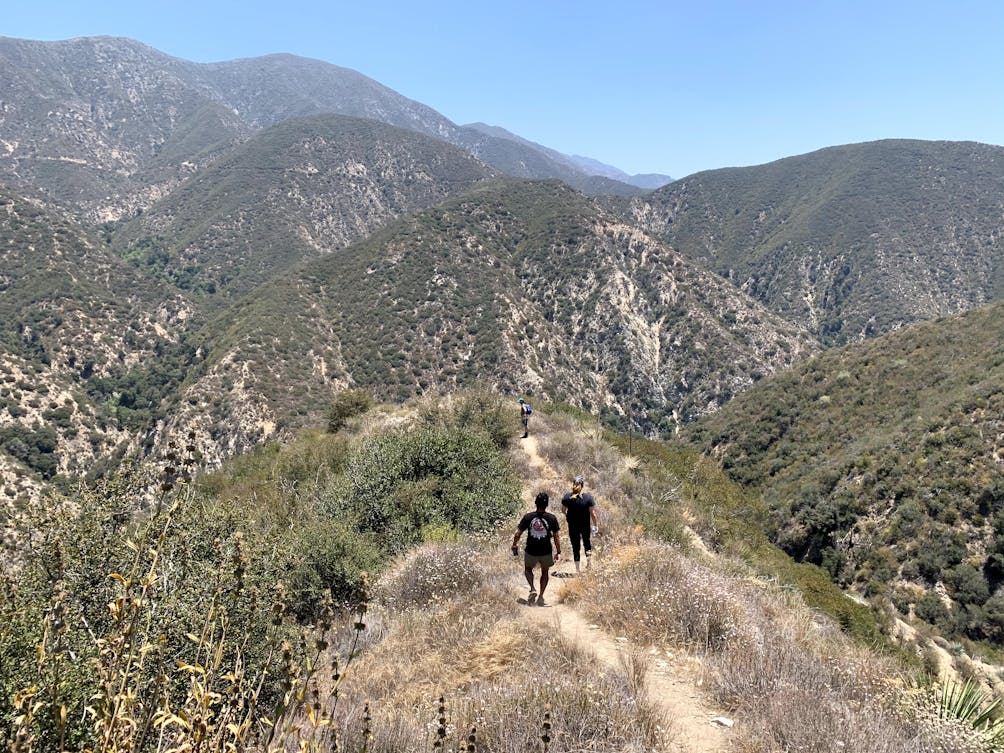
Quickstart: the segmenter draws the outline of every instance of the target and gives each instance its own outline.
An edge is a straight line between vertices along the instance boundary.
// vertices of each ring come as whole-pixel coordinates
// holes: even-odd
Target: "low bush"
[[[749,632],[751,621],[737,585],[708,569],[685,558],[678,549],[656,545],[636,548],[629,557],[617,563],[604,580],[616,582],[599,601],[595,599],[594,586],[581,591],[571,590],[568,601],[579,605],[593,620],[619,634],[628,629],[635,639],[652,644],[665,641],[703,651],[714,651],[725,645],[752,641],[757,637]]]
[[[418,429],[385,433],[365,440],[348,462],[345,474],[349,487],[345,504],[349,513],[357,519],[361,530],[375,533],[389,551],[398,551],[417,542],[423,528],[444,524],[458,530],[471,532],[484,530],[513,513],[519,499],[519,485],[503,457],[485,433],[424,427]]]
[[[291,533],[290,540],[284,549],[288,554],[283,576],[288,588],[290,608],[301,622],[313,621],[320,615],[326,604],[333,600],[337,604],[347,603],[354,592],[360,573],[378,571],[382,566],[383,556],[372,537],[361,535],[343,522],[335,520],[315,519],[304,523]]]
[[[512,406],[505,403],[502,397],[496,393],[485,390],[470,390],[458,394],[447,400],[428,405],[422,414],[422,421],[429,426],[445,429],[454,429],[485,434],[496,448],[504,449],[510,446],[514,437],[518,434],[517,412]]]
[[[424,545],[413,550],[395,567],[379,581],[377,593],[381,600],[396,609],[427,605],[438,600],[462,598],[469,595],[486,582],[486,575],[483,569],[470,565],[480,557],[480,552],[470,544],[450,544]]]
[[[366,412],[372,407],[373,401],[369,394],[363,390],[350,389],[341,391],[336,395],[327,411],[327,430],[332,433],[338,432],[345,426],[349,419]]]

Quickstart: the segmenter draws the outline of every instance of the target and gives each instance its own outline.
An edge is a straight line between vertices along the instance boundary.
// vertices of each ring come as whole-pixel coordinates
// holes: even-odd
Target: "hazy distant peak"
[[[623,171],[590,158],[568,155],[518,136],[504,128],[479,122],[475,122],[462,127],[496,139],[507,140],[530,148],[577,173],[608,181],[616,181],[616,184],[610,184],[607,191],[611,193],[624,193],[624,191],[610,190],[619,183],[624,187],[630,186],[647,190],[653,190],[669,183],[672,179],[667,176],[630,176]],[[643,178],[642,182],[638,182],[637,178]],[[626,189],[629,193],[633,189]]]
[[[527,143],[528,144],[532,143],[525,140],[504,128],[487,124],[482,122],[474,122],[461,127],[473,129],[492,136],[511,139]]]
[[[570,158],[579,168],[591,173],[623,182],[648,190],[654,190],[672,182],[673,178],[667,175],[655,173],[651,173],[630,175],[618,168],[588,157],[577,155],[571,155]]]

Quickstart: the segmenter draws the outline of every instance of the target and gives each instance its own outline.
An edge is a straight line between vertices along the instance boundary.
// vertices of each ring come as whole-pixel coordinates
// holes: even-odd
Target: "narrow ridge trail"
[[[554,627],[578,646],[586,648],[593,656],[598,665],[619,670],[641,657],[645,665],[645,699],[667,719],[673,741],[669,750],[675,753],[724,753],[729,750],[729,730],[713,721],[721,715],[701,687],[702,666],[699,661],[680,652],[671,653],[654,649],[641,649],[624,636],[612,636],[587,620],[573,607],[562,603],[565,583],[575,575],[572,562],[563,560],[553,568],[544,606],[527,606],[523,613],[524,619]],[[540,455],[536,438],[532,436],[521,440],[521,446],[535,475],[534,481],[524,479],[524,497],[532,500],[534,483],[559,479],[558,475]],[[526,603],[527,585],[520,569],[513,580],[513,594],[522,603]],[[582,578],[602,577],[602,564],[583,571]]]

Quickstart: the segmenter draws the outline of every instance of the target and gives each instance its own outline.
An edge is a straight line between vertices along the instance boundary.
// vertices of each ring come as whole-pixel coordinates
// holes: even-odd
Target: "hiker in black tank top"
[[[584,480],[583,476],[576,476],[573,482],[572,491],[564,495],[562,499],[562,509],[565,514],[569,537],[572,548],[576,573],[580,573],[580,551],[585,550],[587,570],[589,566],[589,558],[592,552],[591,533],[598,531],[595,500],[592,495],[583,492]]]

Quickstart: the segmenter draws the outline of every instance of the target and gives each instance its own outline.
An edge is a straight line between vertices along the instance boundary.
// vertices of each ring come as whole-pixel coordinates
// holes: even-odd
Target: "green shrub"
[[[459,394],[454,401],[443,408],[426,413],[424,417],[429,424],[452,428],[482,432],[488,436],[496,447],[503,449],[508,447],[517,433],[517,412],[511,405],[507,405],[497,393],[479,390]]]
[[[327,411],[327,428],[330,433],[335,433],[342,429],[350,418],[364,413],[372,407],[373,401],[370,395],[362,390],[349,389],[338,392]]]
[[[11,740],[28,725],[38,750],[93,749],[101,726],[131,729],[138,737],[128,750],[147,750],[154,744],[141,733],[161,707],[182,708],[190,699],[191,677],[177,666],[208,664],[210,652],[216,667],[236,668],[248,678],[261,675],[281,640],[291,637],[288,627],[278,628],[269,612],[279,574],[270,553],[275,545],[275,531],[242,530],[243,506],[210,504],[185,490],[175,504],[158,505],[150,514],[136,513],[137,479],[119,477],[82,491],[70,506],[54,501],[31,511],[17,555],[19,570],[0,576],[3,591],[0,638],[0,738]],[[279,677],[266,678],[256,698],[265,703],[275,702],[283,695]],[[202,678],[208,693],[222,693],[235,686],[222,673],[210,672]],[[18,704],[10,705],[15,696],[23,700],[32,687],[31,715],[17,723]]]
[[[399,431],[377,436],[366,441],[348,462],[346,476],[349,486],[348,508],[358,519],[362,530],[381,534],[386,545],[394,549],[417,542],[421,527],[443,523],[464,532],[484,530],[514,512],[519,498],[519,485],[505,458],[485,433],[426,427],[415,430]]]
[[[0,448],[12,457],[22,462],[45,479],[51,479],[59,468],[56,453],[58,439],[56,432],[52,427],[36,425],[33,430],[18,424],[0,428]]]
[[[301,622],[311,621],[317,618],[326,602],[345,603],[352,597],[360,573],[378,570],[383,558],[372,537],[362,536],[342,521],[332,520],[317,520],[303,524],[293,533],[287,549],[288,557],[284,578],[290,594],[290,607]]]
[[[950,613],[948,608],[937,593],[929,591],[918,601],[915,607],[915,612],[918,617],[928,623],[943,629],[948,626],[950,618]]]

